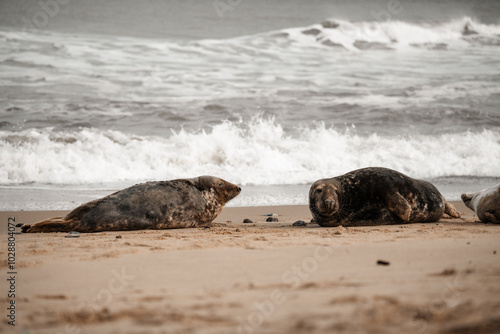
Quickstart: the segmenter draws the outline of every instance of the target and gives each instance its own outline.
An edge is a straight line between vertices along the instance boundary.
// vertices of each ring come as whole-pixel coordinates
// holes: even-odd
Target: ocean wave
[[[357,22],[334,19],[330,19],[323,22],[306,27],[292,28],[267,34],[276,38],[287,38],[298,45],[319,45],[331,47],[339,47],[353,51],[368,50],[385,50],[411,46],[420,48],[435,49],[443,49],[449,47],[463,47],[471,44],[500,45],[500,25],[486,25],[467,17],[459,19],[440,23],[418,23],[393,20],[383,21],[365,21]]]
[[[356,93],[350,96],[340,96],[340,103],[370,106],[381,104],[395,109],[406,108],[409,103],[432,102],[443,96],[457,98],[465,97],[472,90],[484,94],[495,93],[496,86],[490,83],[498,79],[483,73],[496,73],[498,49],[492,45],[500,44],[500,25],[486,25],[466,17],[461,19],[433,24],[396,21],[349,21],[332,19],[311,26],[297,27],[228,39],[179,41],[124,37],[67,35],[58,32],[42,31],[13,32],[0,30],[0,64],[5,72],[0,77],[0,83],[17,97],[19,84],[28,87],[18,100],[25,101],[26,93],[33,93],[39,99],[54,100],[53,95],[80,96],[123,102],[127,104],[159,102],[185,106],[186,101],[270,96],[274,98],[294,100],[297,92],[343,90]],[[438,95],[440,81],[463,80],[457,73],[474,82],[464,88],[451,85]],[[417,89],[402,98],[382,90],[383,86],[396,89],[408,87]],[[395,59],[393,49],[413,50]],[[437,67],[445,71],[439,80],[434,79]],[[478,75],[470,78],[469,69],[473,67]],[[386,50],[375,59],[371,53]],[[419,87],[429,91],[425,94],[418,94]],[[472,52],[463,58],[464,47]],[[438,53],[421,49],[438,48]],[[492,86],[485,91],[482,86]],[[341,47],[332,51],[331,46]]]
[[[320,178],[338,175],[354,169],[369,166],[382,166],[395,169],[417,178],[432,178],[450,176],[471,175],[483,177],[500,177],[500,133],[496,131],[467,132],[436,135],[384,136],[375,134],[364,136],[358,135],[353,131],[341,130],[318,123],[309,127],[295,128],[293,132],[287,131],[273,119],[255,117],[249,122],[232,122],[226,121],[214,126],[208,131],[173,131],[168,137],[137,136],[115,131],[89,128],[67,131],[55,131],[51,128],[26,130],[17,132],[0,131],[0,184],[9,185],[28,183],[69,184],[102,183],[190,177],[206,174],[216,175],[242,185],[306,184]]]
[[[203,54],[207,56],[216,55],[220,52],[220,46],[228,47],[227,51],[237,52],[243,55],[257,51],[261,53],[267,52],[270,57],[280,56],[272,52],[273,47],[309,47],[313,45],[344,48],[350,50],[373,50],[397,48],[399,46],[409,46],[440,49],[449,46],[467,46],[471,44],[492,45],[500,45],[500,24],[484,24],[467,16],[457,19],[441,22],[411,22],[395,20],[372,21],[354,21],[332,18],[309,26],[293,27],[251,35],[222,39],[206,39],[187,41],[100,35],[89,35],[81,36],[56,32],[33,30],[0,30],[0,39],[9,42],[43,44],[44,51],[56,52],[70,56],[95,52],[93,45],[97,39],[103,44],[98,48],[103,58],[116,56],[122,46],[132,55],[144,55],[145,50],[154,54],[169,52],[191,55]],[[286,39],[291,43],[282,43]],[[65,42],[61,42],[62,35]]]

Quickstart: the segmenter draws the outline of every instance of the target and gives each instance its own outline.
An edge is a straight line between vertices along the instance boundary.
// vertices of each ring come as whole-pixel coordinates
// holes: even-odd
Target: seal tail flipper
[[[450,216],[456,218],[460,218],[461,216],[460,214],[453,205],[447,202],[445,202],[445,209],[444,213],[448,214]]]
[[[112,194],[107,196],[81,205],[73,210],[64,217],[56,217],[47,219],[36,223],[32,225],[24,225],[21,230],[25,233],[36,233],[59,232],[66,232],[73,231],[78,224],[77,223],[81,221],[87,213],[93,209],[101,203],[105,201],[110,197],[117,193]]]
[[[27,233],[37,233],[60,232],[67,232],[72,231],[73,227],[73,220],[66,220],[62,217],[53,217],[55,218],[50,218],[36,223],[31,225],[27,224],[22,226],[22,232]]]

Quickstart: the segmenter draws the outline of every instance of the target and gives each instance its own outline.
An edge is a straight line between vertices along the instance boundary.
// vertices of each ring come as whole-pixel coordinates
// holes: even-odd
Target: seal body
[[[442,195],[435,186],[426,181],[414,179],[394,170],[377,167],[370,167],[349,172],[343,175],[331,178],[318,180],[311,186],[309,194],[309,206],[313,217],[320,226],[352,226],[398,224],[407,223],[420,223],[437,221],[446,213],[453,217],[460,217],[459,213],[451,204],[447,203]]]
[[[500,224],[500,184],[499,184],[490,188],[484,189],[478,192],[470,194],[465,193],[460,196],[467,207],[476,212],[476,214],[481,221],[485,223],[495,223]]]
[[[125,230],[182,228],[209,225],[221,211],[224,205],[240,193],[241,188],[217,177],[209,176],[201,176],[193,179],[182,179],[167,181],[149,182],[135,185],[99,199],[84,204],[76,208],[64,217],[55,217],[30,225],[23,226],[23,232],[52,232],[67,231],[90,232]]]

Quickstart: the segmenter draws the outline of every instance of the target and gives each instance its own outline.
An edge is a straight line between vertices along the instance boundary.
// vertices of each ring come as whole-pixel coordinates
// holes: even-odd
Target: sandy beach
[[[15,327],[8,324],[9,318],[4,315],[0,327],[2,333],[235,333],[499,333],[500,327],[500,226],[482,224],[462,203],[453,202],[462,214],[460,219],[441,219],[438,223],[346,228],[323,228],[313,223],[307,206],[288,206],[225,208],[216,221],[220,226],[204,229],[152,230],[82,234],[77,238],[67,238],[67,233],[37,234],[15,234],[14,297],[9,299],[5,276],[10,279],[5,245],[0,251],[3,276],[1,303],[5,314],[11,300],[15,301]],[[3,246],[7,242],[7,219],[14,216],[17,223],[29,223],[65,212],[20,212],[1,212]],[[265,222],[265,214],[278,214],[279,222]],[[299,219],[309,223],[298,228],[291,225]],[[245,218],[251,219],[254,224],[242,224]]]

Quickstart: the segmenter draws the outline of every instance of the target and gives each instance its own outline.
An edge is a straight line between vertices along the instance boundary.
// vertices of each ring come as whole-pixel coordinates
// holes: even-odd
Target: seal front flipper
[[[444,213],[448,214],[450,216],[456,218],[460,218],[461,216],[460,214],[453,205],[447,202],[445,202],[445,209]]]
[[[487,211],[489,212],[485,212],[484,215],[486,222],[499,224],[500,222],[500,213],[492,211]]]
[[[396,215],[405,222],[409,223],[412,209],[410,205],[406,199],[397,192],[392,194],[387,195],[385,203],[389,211],[390,211]]]

